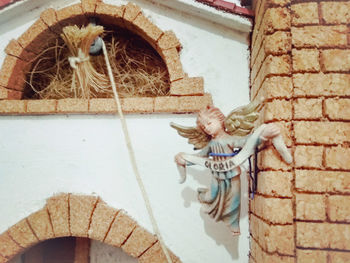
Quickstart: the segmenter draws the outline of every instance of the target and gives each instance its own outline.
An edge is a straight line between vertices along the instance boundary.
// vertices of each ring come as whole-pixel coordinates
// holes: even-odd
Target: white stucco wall
[[[130,165],[119,118],[111,115],[61,115],[57,116],[0,116],[0,233],[18,221],[41,208],[45,204],[45,199],[58,192],[68,192],[98,195],[111,206],[125,210],[141,225],[152,231],[151,225],[136,181]],[[242,175],[241,237],[233,237],[224,225],[216,223],[201,211],[196,195],[196,188],[209,184],[210,173],[196,168],[190,169],[190,175],[184,185],[178,184],[179,176],[173,160],[176,153],[181,151],[192,152],[192,147],[173,130],[168,126],[171,121],[186,125],[195,125],[195,115],[151,114],[153,115],[127,115],[127,121],[140,171],[163,237],[168,247],[186,263],[239,262],[243,263],[248,262],[249,244],[247,205],[247,179]],[[220,107],[225,114],[235,107],[248,102],[248,35],[189,14],[153,4],[144,0],[135,0],[158,26],[164,30],[173,30],[183,45],[181,59],[185,71],[191,76],[203,76],[205,81],[205,90],[212,94],[215,105]],[[16,38],[30,26],[42,10],[48,6],[62,7],[70,1],[62,0],[43,4],[40,8],[24,11],[22,16],[14,18],[0,25],[0,65],[5,57],[3,50],[11,38]],[[105,258],[95,250],[102,245],[94,241],[91,258],[99,258],[100,262],[108,262],[109,253]],[[126,2],[121,0],[105,2],[118,4]]]

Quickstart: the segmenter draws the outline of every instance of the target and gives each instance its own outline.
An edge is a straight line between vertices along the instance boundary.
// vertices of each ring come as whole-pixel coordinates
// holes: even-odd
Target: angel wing
[[[196,127],[187,127],[176,124],[172,122],[170,125],[173,128],[177,130],[178,134],[185,138],[187,138],[189,143],[194,145],[194,149],[196,150],[204,148],[209,142],[210,140],[210,136],[205,133],[201,130]]]
[[[224,122],[225,127],[227,132],[231,135],[240,136],[244,136],[248,135],[252,131],[254,127],[254,123],[259,116],[258,112],[261,108],[262,104],[258,101],[254,101],[246,105],[235,109],[229,113]]]

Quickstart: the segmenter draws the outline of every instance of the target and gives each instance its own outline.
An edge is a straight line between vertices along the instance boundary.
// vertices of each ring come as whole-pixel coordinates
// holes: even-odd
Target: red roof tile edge
[[[21,1],[19,0],[0,0],[0,10],[16,2]]]
[[[208,5],[217,9],[222,10],[227,12],[244,16],[252,18],[253,16],[254,18],[254,14],[252,10],[242,7],[236,5],[236,4],[222,0],[195,0],[195,1]]]

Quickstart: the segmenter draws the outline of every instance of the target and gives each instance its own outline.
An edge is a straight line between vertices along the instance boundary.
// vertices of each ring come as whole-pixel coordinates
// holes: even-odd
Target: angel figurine
[[[189,143],[193,144],[195,150],[201,150],[195,154],[178,153],[175,157],[175,161],[178,167],[181,177],[180,184],[186,180],[186,166],[195,165],[201,165],[211,170],[212,178],[210,189],[206,188],[198,188],[198,200],[203,204],[205,211],[211,217],[217,221],[224,221],[230,228],[234,236],[240,234],[239,222],[240,214],[240,176],[243,169],[242,165],[254,152],[257,146],[262,143],[270,140],[285,162],[292,163],[292,158],[284,142],[279,129],[275,124],[262,124],[254,130],[254,123],[258,117],[259,103],[251,102],[250,104],[238,108],[232,111],[227,117],[216,107],[209,106],[205,109],[200,111],[197,118],[197,127],[185,127],[172,123],[171,126],[183,137],[188,138]]]

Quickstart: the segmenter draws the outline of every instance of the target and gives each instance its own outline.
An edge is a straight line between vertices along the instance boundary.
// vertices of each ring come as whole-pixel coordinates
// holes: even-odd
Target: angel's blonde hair
[[[204,109],[199,112],[197,118],[196,122],[197,126],[203,130],[203,120],[205,117],[209,118],[213,118],[218,120],[223,123],[222,124],[224,127],[225,116],[220,110],[220,109],[213,106],[206,106],[208,107]]]

